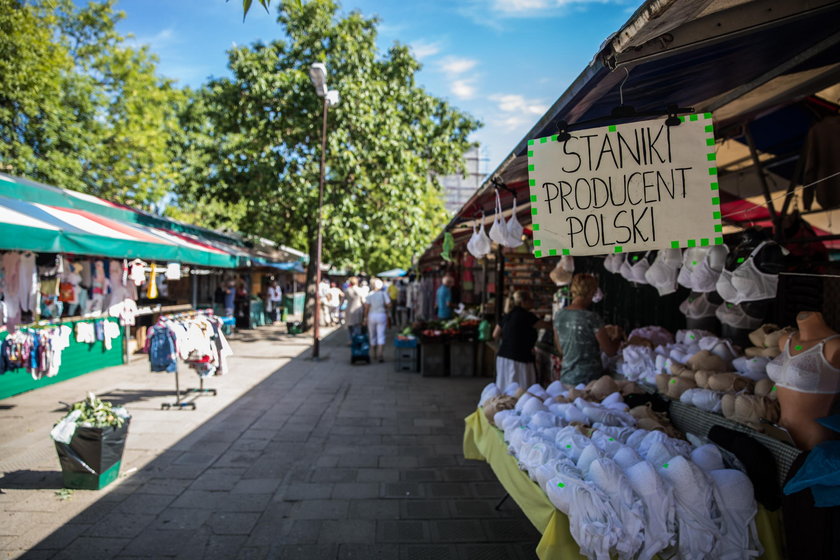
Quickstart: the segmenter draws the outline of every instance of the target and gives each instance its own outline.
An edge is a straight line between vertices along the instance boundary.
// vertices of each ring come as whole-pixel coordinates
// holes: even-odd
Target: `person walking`
[[[537,330],[552,327],[550,322],[540,320],[531,310],[533,306],[533,300],[531,294],[524,290],[519,290],[513,293],[512,299],[513,307],[502,318],[500,324],[496,325],[492,337],[499,342],[496,363],[496,385],[502,389],[512,382],[518,383],[520,387],[527,388],[536,382],[536,372],[534,366],[534,347],[537,340]]]
[[[351,343],[352,343],[353,336],[360,333],[363,325],[365,313],[365,297],[359,287],[359,279],[355,276],[348,278],[348,286],[345,292],[345,300],[346,304],[345,315],[345,322],[348,327],[348,331]]]
[[[267,310],[269,314],[273,317],[273,323],[276,325],[280,324],[282,313],[282,300],[283,292],[278,283],[275,279],[268,288],[267,297],[268,301]]]
[[[335,282],[331,282],[328,294],[328,305],[330,317],[330,325],[340,325],[340,318],[339,313],[342,299],[344,294]]]
[[[365,300],[365,323],[368,328],[373,357],[380,362],[384,362],[384,348],[386,337],[386,330],[389,325],[389,319],[388,312],[391,304],[390,299],[387,293],[383,288],[383,284],[382,280],[378,278],[374,278],[371,283],[372,290],[367,296]]]
[[[391,325],[397,325],[397,320],[396,315],[397,307],[398,291],[397,282],[394,278],[387,284],[387,291],[389,298],[392,303],[390,310],[390,319]]]

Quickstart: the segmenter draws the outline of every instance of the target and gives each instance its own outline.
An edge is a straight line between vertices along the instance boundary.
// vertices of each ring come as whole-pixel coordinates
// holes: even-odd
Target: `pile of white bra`
[[[755,525],[757,508],[750,479],[739,470],[726,468],[720,450],[713,444],[695,446],[661,432],[638,429],[617,392],[598,403],[577,399],[572,403],[555,403],[551,399],[569,394],[558,381],[543,390],[539,385],[532,386],[519,400],[513,410],[501,410],[494,415],[494,423],[504,431],[504,438],[520,466],[547,495],[552,504],[569,517],[571,533],[586,558],[604,560],[612,558],[648,560],[661,551],[675,546],[681,558],[749,558],[763,553]],[[481,404],[503,392],[492,383],[482,391]],[[569,422],[585,423],[593,428],[589,438]],[[518,387],[508,386],[503,393],[514,395]]]
[[[497,190],[496,194],[495,213],[493,223],[489,231],[489,237],[485,230],[483,215],[480,226],[473,224],[473,234],[467,244],[467,250],[477,259],[482,258],[492,250],[491,241],[510,248],[516,248],[523,244],[522,236],[523,228],[516,215],[517,211],[517,204],[514,197],[510,218],[506,221],[503,216],[500,197]]]
[[[740,375],[756,381],[767,378],[766,367],[770,359],[764,356],[747,357],[742,355],[740,348],[733,346],[728,339],[722,339],[707,331],[686,329],[677,332],[674,343],[660,344],[654,348],[634,345],[625,346],[616,365],[616,371],[631,381],[641,381],[654,385],[656,375],[662,373],[670,374],[674,363],[683,365],[693,356],[703,350],[708,351],[722,359],[728,367],[727,371],[737,371]]]

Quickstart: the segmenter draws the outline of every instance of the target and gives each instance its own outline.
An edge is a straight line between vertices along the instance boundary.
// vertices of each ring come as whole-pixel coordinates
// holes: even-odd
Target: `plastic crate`
[[[394,339],[394,346],[399,349],[400,348],[417,348],[419,342],[417,338],[411,339]]]
[[[395,367],[396,371],[400,371],[419,372],[419,349],[415,347],[416,348],[396,348],[395,355]]]

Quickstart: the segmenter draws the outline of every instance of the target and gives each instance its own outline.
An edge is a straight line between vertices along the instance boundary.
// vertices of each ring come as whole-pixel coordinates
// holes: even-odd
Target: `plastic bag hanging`
[[[477,252],[484,256],[490,253],[492,249],[492,243],[485,230],[484,214],[482,212],[482,217],[477,239],[474,246]]]
[[[506,224],[502,215],[502,211],[499,193],[496,191],[495,195],[496,199],[495,204],[495,212],[493,222],[489,232],[490,239],[494,242],[501,245],[506,246],[507,230]]]
[[[472,227],[473,232],[466,246],[467,250],[471,255],[477,259],[481,258],[481,255],[477,253],[475,247],[475,243],[478,238],[478,233],[477,228],[475,222]]]
[[[445,232],[443,241],[442,246],[442,250],[441,257],[447,261],[451,261],[451,256],[450,254],[455,245],[454,238],[450,232]]]
[[[522,239],[523,231],[523,227],[519,222],[517,216],[517,203],[515,195],[513,199],[512,213],[506,224],[507,236],[507,246],[513,248],[519,247],[524,243]]]

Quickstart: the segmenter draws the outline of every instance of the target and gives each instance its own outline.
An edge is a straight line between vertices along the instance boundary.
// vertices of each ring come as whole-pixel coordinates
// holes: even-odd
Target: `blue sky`
[[[410,45],[424,66],[417,79],[427,90],[479,118],[485,125],[473,138],[486,146],[487,171],[493,170],[590,61],[604,40],[627,20],[642,0],[343,0],[342,11],[358,10],[367,15],[380,17],[379,47],[385,49],[396,41]],[[241,0],[119,0],[116,7],[126,13],[119,31],[133,34],[137,42],[148,44],[160,59],[160,72],[184,85],[198,86],[211,76],[228,76],[226,51],[232,44],[247,45],[257,40],[268,41],[278,37],[281,30],[276,23],[275,0],[270,14],[255,2],[243,23]]]

